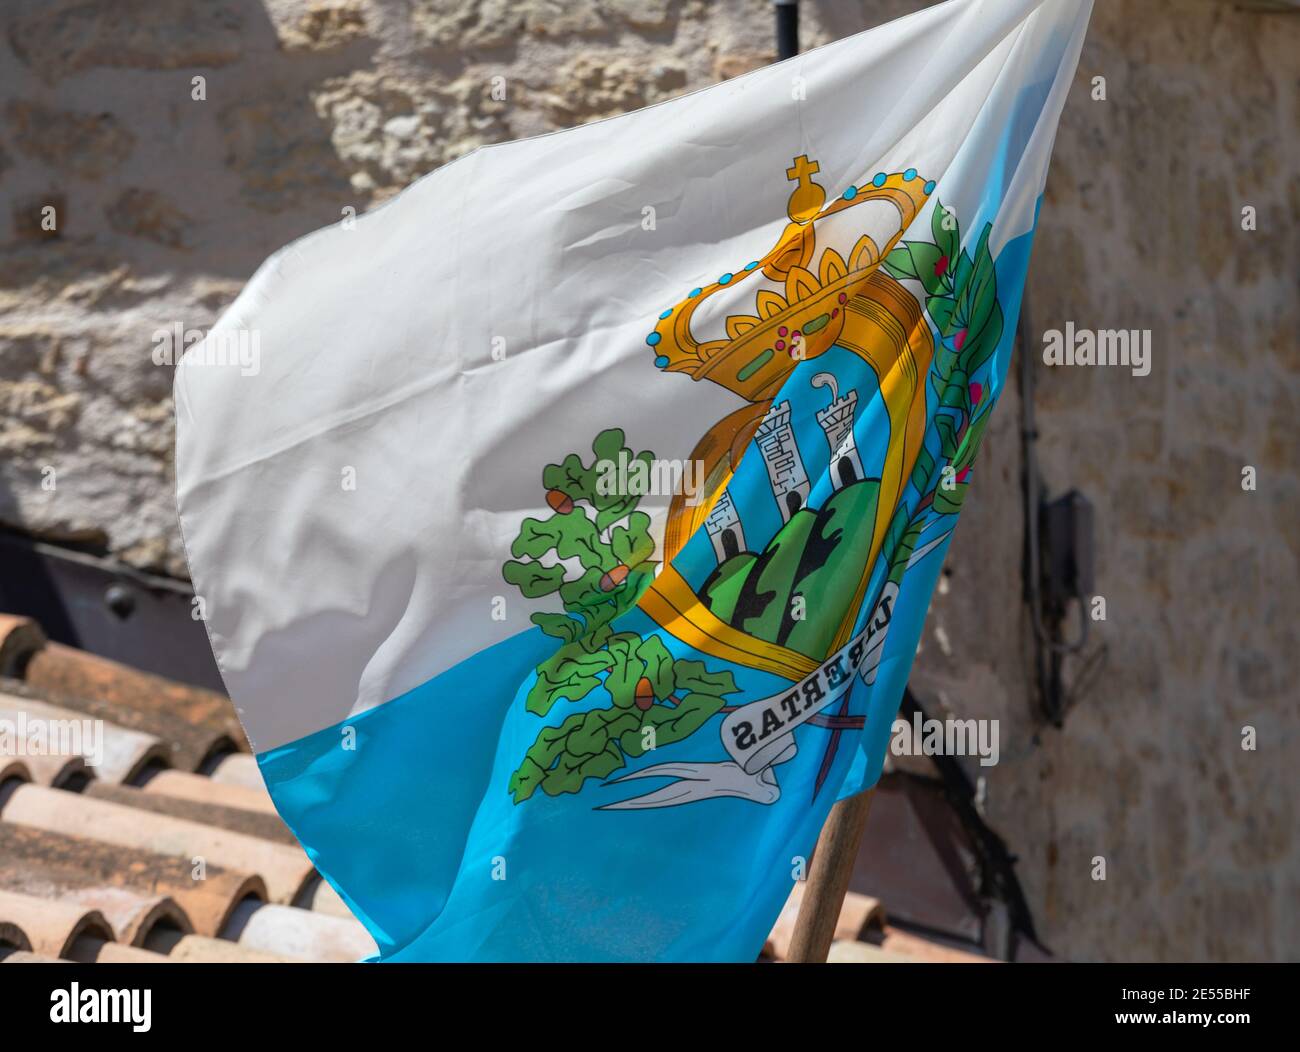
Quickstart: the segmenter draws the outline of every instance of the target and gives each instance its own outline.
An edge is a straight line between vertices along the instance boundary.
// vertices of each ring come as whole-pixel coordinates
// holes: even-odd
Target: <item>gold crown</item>
[[[772,397],[799,362],[822,354],[835,343],[844,324],[846,304],[861,291],[879,262],[894,246],[925,203],[935,186],[912,169],[896,174],[879,173],[862,186],[851,186],[827,206],[825,190],[811,178],[819,172],[819,164],[800,154],[785,175],[796,184],[787,203],[789,222],[776,244],[765,256],[746,265],[740,272],[722,274],[715,283],[694,289],[676,306],[663,312],[646,341],[656,354],[655,365],[666,372],[686,372],[696,380],[710,379],[753,403]],[[833,247],[824,248],[814,271],[812,264],[816,251],[816,223],[869,200],[887,200],[897,208],[902,219],[898,231],[882,249],[865,233],[857,240],[846,261]],[[755,297],[756,314],[727,316],[725,338],[698,342],[691,333],[691,320],[698,306],[720,290],[732,288],[757,273],[784,285],[785,294],[762,288]]]

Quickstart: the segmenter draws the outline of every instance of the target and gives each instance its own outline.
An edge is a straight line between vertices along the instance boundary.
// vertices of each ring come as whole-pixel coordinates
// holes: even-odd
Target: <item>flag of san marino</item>
[[[1091,0],[951,0],[918,14],[690,95],[588,126],[480,150],[425,177],[378,210],[304,237],[268,259],[208,338],[257,337],[257,369],[226,369],[197,354],[176,370],[178,495],[183,531],[213,648],[276,805],[313,860],[377,940],[381,960],[753,961],[834,801],[874,784],[940,568],[1004,380],[1056,125],[1082,46]]]

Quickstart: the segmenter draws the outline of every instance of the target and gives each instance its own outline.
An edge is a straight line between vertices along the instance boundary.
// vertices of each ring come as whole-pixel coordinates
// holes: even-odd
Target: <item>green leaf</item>
[[[931,214],[931,229],[934,241],[942,255],[946,255],[951,262],[955,264],[960,243],[959,230],[955,213],[948,218],[947,228],[944,221],[949,214],[946,208],[936,200],[936,205]]]
[[[567,643],[573,643],[582,635],[584,626],[577,620],[562,614],[543,612],[536,612],[531,615],[531,621],[535,624],[546,634],[562,640]]]
[[[941,406],[960,409],[964,411],[969,399],[968,387],[969,379],[964,370],[955,367],[950,373],[940,401]]]
[[[940,514],[957,514],[961,508],[969,488],[969,482],[960,482],[951,490],[947,490],[941,485],[936,491],[933,506]]]
[[[620,651],[611,646],[614,663],[605,683],[615,706],[622,709],[628,709],[634,705],[636,685],[646,673],[646,664],[625,649]]]
[[[586,713],[580,726],[568,735],[565,742],[565,751],[568,755],[576,757],[595,755],[605,749],[609,738],[605,713],[601,710],[593,710]]]
[[[584,501],[598,511],[594,529],[600,531],[624,517],[639,504],[640,495],[620,492],[602,492],[609,488],[601,483],[610,470],[630,472],[632,461],[643,461],[648,469],[653,463],[653,453],[646,451],[634,455],[631,449],[624,445],[625,437],[622,429],[612,428],[599,433],[592,442],[593,460],[589,466],[576,454],[570,454],[559,464],[548,465],[543,471],[542,480],[545,488],[559,490],[575,501]],[[587,519],[579,509],[557,518]]]
[[[934,272],[942,254],[937,246],[926,242],[908,242],[907,246],[911,254],[914,271],[928,293],[933,294],[941,293],[945,286],[944,279]]]
[[[997,305],[997,287],[995,270],[990,262],[981,274],[978,266],[971,302],[968,326],[968,339],[979,339],[993,312]]]
[[[955,423],[952,417],[946,414],[939,414],[935,419],[936,428],[940,434],[942,455],[946,460],[950,461],[956,456],[958,448]]]
[[[969,289],[969,283],[974,271],[973,261],[969,253],[962,251],[955,265],[953,276],[953,286],[954,296],[958,299],[959,311],[962,304],[967,301],[964,298]]]
[[[514,803],[518,804],[530,798],[539,786],[545,776],[545,772],[539,765],[529,758],[525,758],[519,768],[512,774],[508,784],[508,790],[512,795]]]
[[[621,453],[631,456],[631,451],[625,444],[625,435],[621,428],[611,428],[600,432],[592,442],[592,450],[595,455],[596,460],[612,461],[617,462]]]
[[[642,512],[634,512],[628,518],[627,526],[616,527],[611,533],[609,547],[617,561],[632,568],[652,556],[655,549],[654,542],[649,532],[650,516]]]
[[[590,778],[604,778],[625,764],[621,751],[610,741],[603,751],[594,756],[573,760],[563,757],[554,769],[547,772],[542,782],[542,790],[550,796],[579,792],[584,781]]]
[[[677,706],[655,705],[646,713],[646,723],[656,728],[655,742],[657,748],[678,742],[693,733],[724,706],[723,700],[715,694],[687,694]]]
[[[918,493],[924,493],[935,465],[934,458],[926,447],[922,446],[916,458],[911,477],[911,483],[916,489]]]
[[[888,579],[897,585],[901,581],[905,573],[908,561],[911,557],[921,533],[924,522],[923,516],[919,516],[909,521],[890,557],[890,571]]]
[[[562,536],[561,515],[547,520],[532,518],[525,518],[520,527],[520,531],[511,548],[512,555],[517,559],[526,557],[537,559],[558,545]]]
[[[908,527],[909,515],[907,507],[900,502],[891,520],[883,542],[882,550],[887,556],[897,548]],[[925,493],[926,489],[921,489],[921,493]]]
[[[640,758],[647,750],[643,744],[643,733],[642,724],[639,722],[637,727],[628,729],[622,732],[618,739],[619,746],[625,755],[632,758]],[[653,708],[664,708],[667,706],[656,706]]]
[[[549,465],[544,468],[542,476],[543,486],[548,490],[558,490],[563,492],[576,502],[582,500],[591,503],[594,497],[595,473],[587,468],[578,454],[569,454],[559,465]]]
[[[892,276],[899,279],[910,278],[914,279],[919,278],[906,243],[895,248],[888,253],[883,263],[884,269]]]
[[[607,624],[597,624],[591,628],[579,639],[578,644],[588,653],[594,653],[605,648],[613,632],[612,628]]]
[[[677,659],[673,668],[675,688],[679,691],[718,695],[733,693],[737,690],[732,672],[728,670],[708,672],[703,662],[687,659]]]
[[[954,300],[946,296],[929,296],[926,300],[926,310],[942,336],[951,335],[951,327],[955,306]]]
[[[577,512],[554,517],[556,541],[553,547],[558,557],[562,559],[576,558],[584,569],[599,568],[603,571],[613,567],[616,561],[608,546],[601,541],[596,526],[584,515]]]
[[[653,454],[647,450],[634,455],[631,449],[624,445],[624,434],[621,429],[613,428],[599,433],[592,445],[595,456],[591,470],[592,482],[591,504],[598,512],[595,522],[596,529],[603,531],[635,509],[644,493],[633,491],[639,478],[648,481],[654,460]],[[601,477],[607,475],[614,485],[602,484]],[[638,474],[637,463],[641,464],[644,474]]]
[[[670,653],[657,635],[649,635],[637,649],[637,657],[644,663],[646,676],[651,682],[655,697],[661,700],[671,695],[674,688],[673,668],[674,661]]]
[[[532,745],[526,753],[526,757],[538,765],[543,771],[549,769],[564,752],[568,735],[582,725],[584,713],[570,714],[558,727],[543,727]]]
[[[559,589],[560,597],[566,610],[585,613],[589,608],[610,604],[610,595],[600,589],[599,583],[604,573],[599,566],[585,571],[580,577],[566,582]]]
[[[536,680],[526,699],[526,709],[538,715],[546,715],[557,700],[563,698],[572,702],[579,701],[600,683],[599,674],[610,668],[613,660],[606,650],[588,654],[576,643],[562,647],[538,668]]]
[[[543,728],[518,769],[512,774],[508,787],[517,804],[529,798],[539,785],[545,784],[547,793],[577,792],[587,777],[603,777],[624,764],[615,742],[622,735],[640,727],[640,714],[621,713],[612,709],[598,709],[568,716],[560,726]]]
[[[972,345],[969,341],[963,349],[962,366],[967,373],[973,375],[995,351],[1003,333],[1003,318],[1000,306],[994,300],[989,318]]]
[[[597,506],[600,510],[595,513],[595,529],[608,529],[613,524],[627,516],[629,511],[641,503],[641,495],[625,494],[613,494],[608,497],[601,497]]]
[[[973,464],[978,452],[986,425],[991,415],[990,410],[986,408],[985,412],[968,428],[954,461],[954,469],[959,473],[969,466]]]
[[[506,582],[518,587],[526,598],[536,598],[553,593],[563,585],[565,570],[562,565],[544,566],[539,563],[530,561],[524,562],[509,561],[503,565],[503,576]]]

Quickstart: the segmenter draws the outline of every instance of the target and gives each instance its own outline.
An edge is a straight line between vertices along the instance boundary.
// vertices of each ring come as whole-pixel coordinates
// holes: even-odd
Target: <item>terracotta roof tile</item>
[[[47,641],[44,633],[38,624],[30,618],[0,613],[0,677],[20,677],[31,656],[45,646]]]
[[[265,784],[255,760],[250,754],[235,753],[221,758],[208,772],[211,778],[218,783],[243,786],[251,788],[263,788]]]
[[[0,755],[0,786],[11,780],[16,780],[24,782],[31,781],[32,777],[27,764],[22,760],[15,758],[6,758]]]
[[[244,740],[242,734],[234,736],[226,730],[204,726],[192,726],[181,717],[160,709],[138,709],[113,701],[61,692],[10,677],[0,677],[0,693],[56,705],[76,712],[83,717],[103,720],[126,729],[150,735],[163,743],[166,765],[185,771],[197,771],[213,764],[224,755],[239,751]]]
[[[227,735],[233,741],[243,743],[245,739],[229,700],[215,692],[174,682],[61,644],[50,643],[31,657],[22,678],[32,687],[55,696],[93,699],[161,719],[178,718],[188,725]]]
[[[76,939],[84,934],[113,941],[115,935],[108,921],[98,911],[85,909],[72,904],[0,889],[0,923],[11,925],[22,932],[29,946],[36,952],[56,957],[67,957]]]
[[[249,903],[238,908],[224,935],[245,948],[289,956],[311,961],[355,961],[374,954],[378,948],[369,934],[358,922],[311,911],[272,904],[263,905]]]
[[[6,951],[4,945],[0,943],[0,964],[59,963],[71,963],[62,959],[26,951]]]
[[[21,681],[32,691],[51,702],[79,709],[85,707],[93,717],[110,719],[132,729],[144,730],[174,745],[177,756],[173,765],[194,771],[212,751],[226,748],[247,749],[247,743],[229,700],[216,692],[172,681],[63,644],[48,642],[40,626],[29,618],[0,614],[0,676]]]
[[[30,735],[37,721],[45,734],[56,734],[56,728],[69,728],[70,740],[87,764],[96,764],[95,774],[103,780],[121,783],[135,781],[150,765],[167,763],[168,750],[159,739],[149,734],[125,728],[110,722],[89,718],[83,713],[34,699],[0,693],[0,719],[13,721],[19,737],[25,737],[23,728]]]
[[[103,915],[113,929],[117,942],[143,947],[156,928],[165,927],[188,933],[194,929],[188,917],[171,898],[159,895],[143,895],[115,886],[98,886],[80,887],[64,885],[53,885],[53,896],[66,903],[88,909],[96,910]],[[49,896],[50,890],[41,887],[41,894]]]
[[[375,953],[374,941],[316,870],[276,813],[228,700],[213,692],[172,682],[47,640],[33,621],[0,614],[0,719],[19,715],[104,721],[105,763],[87,768],[81,756],[0,757],[0,962],[222,962],[353,961]],[[970,961],[986,959],[890,925],[879,900],[851,890],[841,911],[829,960],[833,962]],[[804,886],[798,883],[765,946],[764,958],[781,960],[787,952]]]
[[[345,918],[351,919],[353,915],[335,889],[325,880],[321,880],[306,900],[302,901],[299,905],[314,911]]]
[[[23,781],[34,781],[41,784],[57,787],[67,787],[85,777],[88,770],[81,756],[28,756],[21,758],[0,758],[0,787],[10,780]]]
[[[70,960],[82,963],[147,963],[151,964],[168,963],[170,959],[166,956],[150,951],[90,934],[86,934],[78,937],[63,956]]]
[[[218,782],[210,778],[187,772],[168,769],[155,772],[141,783],[141,787],[147,792],[180,799],[223,806],[227,808],[264,814],[279,817],[276,809],[264,786],[259,784],[256,788],[240,785]]]
[[[0,953],[21,950],[30,950],[30,943],[24,931],[13,921],[0,921]]]
[[[828,953],[827,963],[836,964],[840,963],[851,964],[881,964],[918,963],[917,959],[904,954],[890,952],[874,944],[851,940],[836,939],[832,944]]]
[[[258,810],[247,810],[217,802],[221,796],[214,792],[212,802],[176,797],[164,792],[151,791],[152,781],[144,788],[90,782],[82,792],[85,796],[159,814],[166,815],[234,832],[246,834],[297,848],[298,842],[277,814]],[[214,791],[243,787],[213,786]]]
[[[201,880],[194,879],[194,868],[189,859],[161,855],[93,839],[80,838],[0,821],[0,884],[12,879],[8,873],[46,875],[51,882],[81,879],[88,884],[121,887],[142,895],[165,895],[180,905],[198,933],[215,936],[223,929],[238,903],[248,899],[264,902],[267,892],[262,877],[209,864]]]
[[[185,935],[175,938],[174,942],[159,944],[167,947],[164,951],[169,959],[181,963],[291,963],[299,959],[285,955],[254,950],[229,940],[197,935]]]
[[[141,851],[203,861],[225,868],[257,874],[265,881],[272,902],[293,903],[319,879],[310,860],[301,849],[197,822],[142,810],[109,801],[25,783],[14,789],[0,808],[0,820],[76,837],[100,840]]]

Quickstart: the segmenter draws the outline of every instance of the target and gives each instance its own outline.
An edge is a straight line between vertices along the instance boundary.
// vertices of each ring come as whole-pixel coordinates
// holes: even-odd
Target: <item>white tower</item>
[[[835,377],[829,373],[819,373],[810,380],[814,387],[829,386],[832,399],[831,405],[815,414],[831,448],[830,473],[833,487],[836,491],[849,484],[863,479],[865,475],[856,444],[853,430],[857,397],[855,390],[850,390],[844,397],[839,397]]]
[[[810,485],[790,423],[790,407],[787,401],[771,407],[757,428],[755,437],[766,466],[773,491],[784,521],[789,521],[792,515],[806,505],[810,491]]]
[[[724,489],[705,521],[706,527],[714,548],[719,564],[745,550],[745,541],[742,527],[737,511],[728,491]]]

